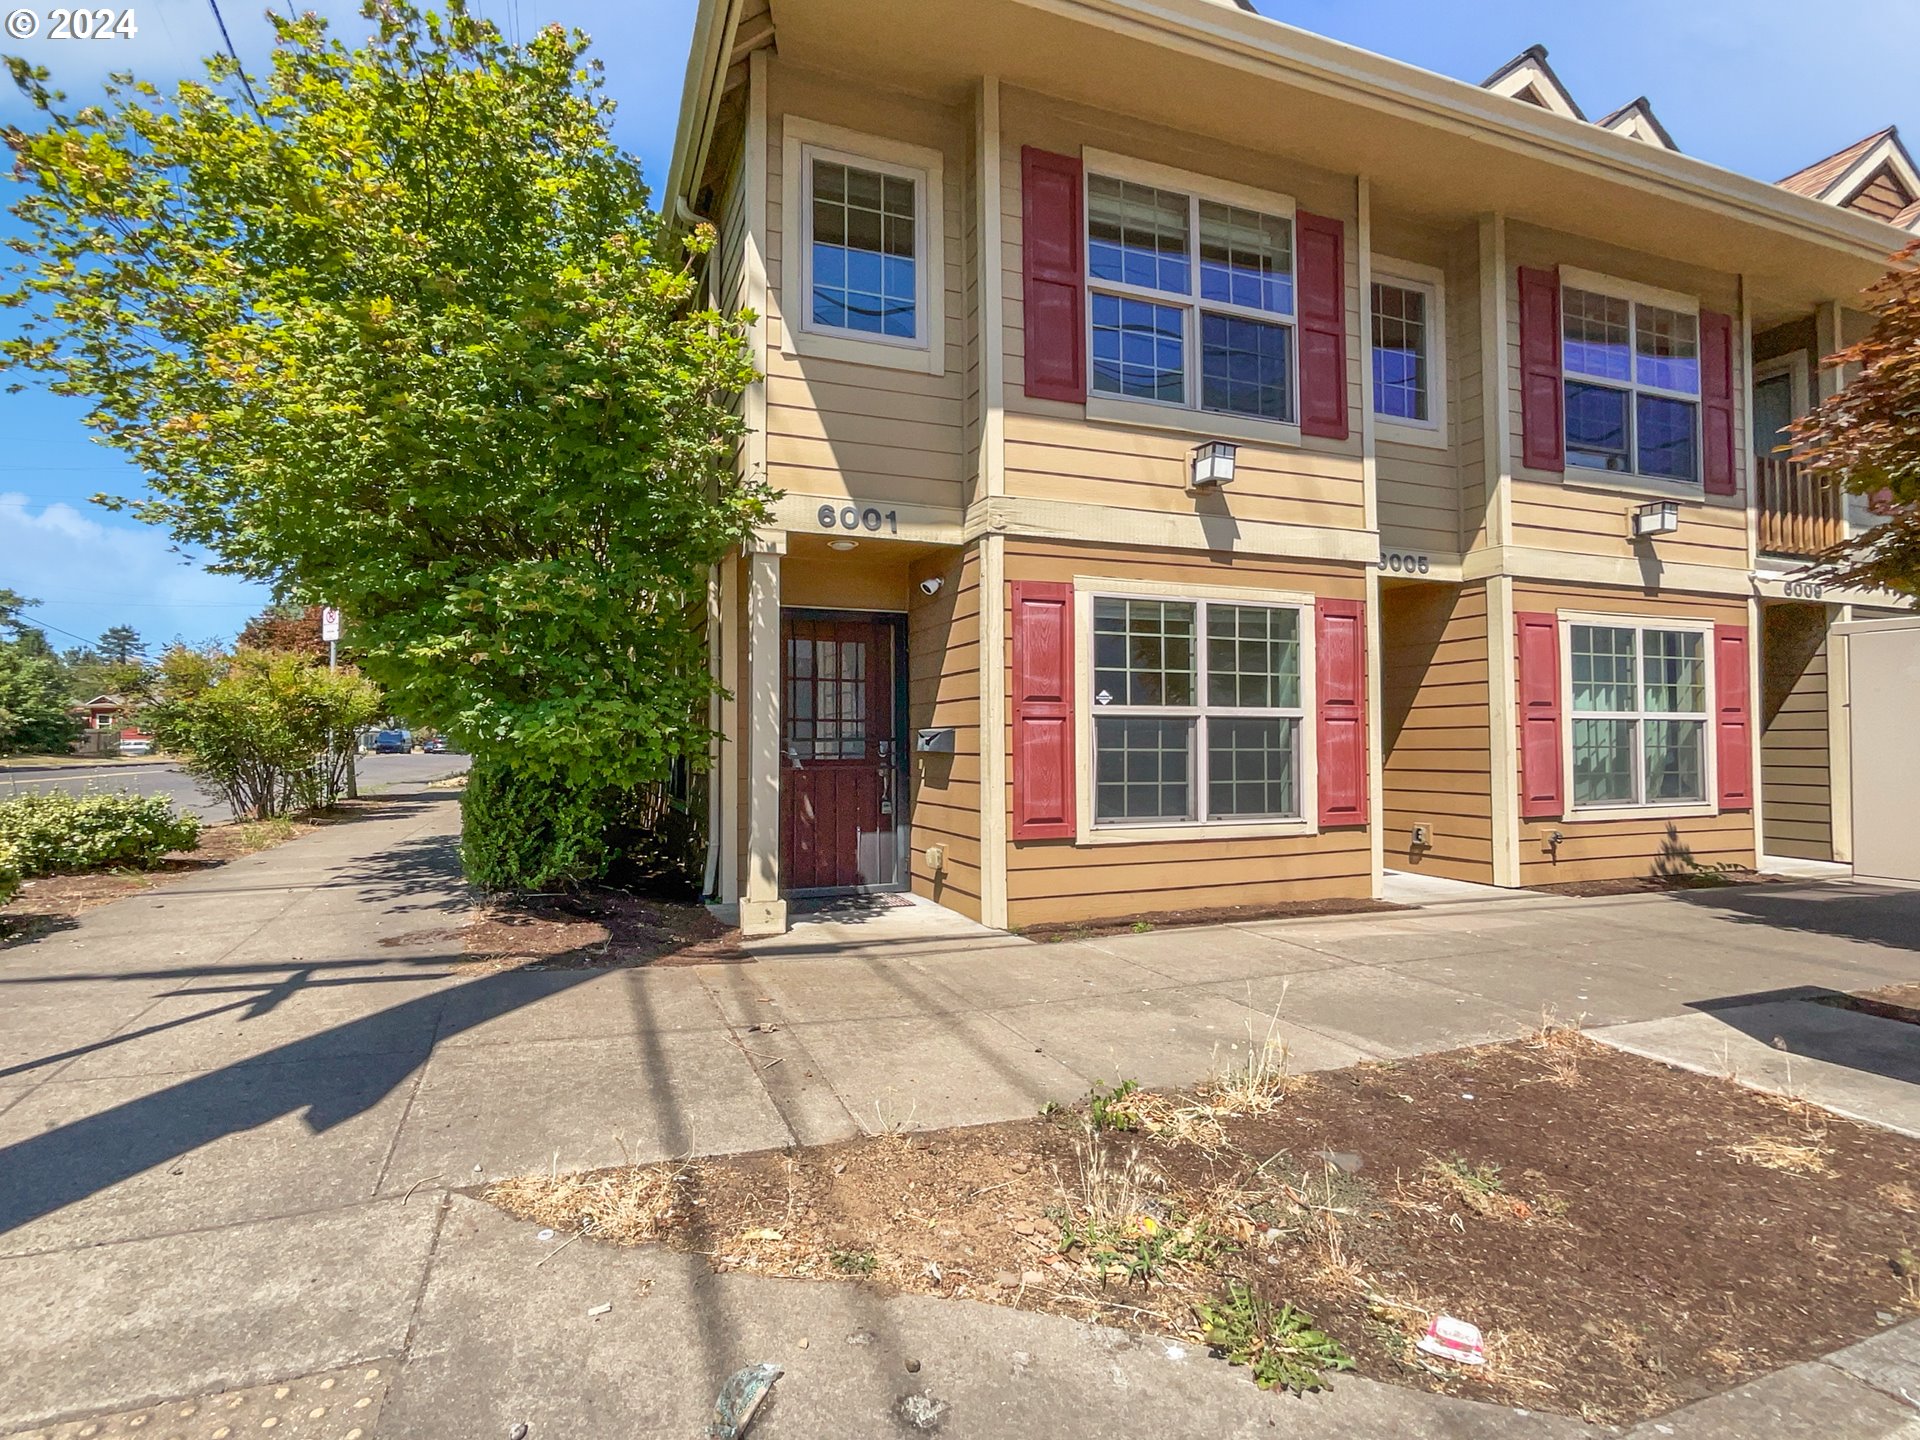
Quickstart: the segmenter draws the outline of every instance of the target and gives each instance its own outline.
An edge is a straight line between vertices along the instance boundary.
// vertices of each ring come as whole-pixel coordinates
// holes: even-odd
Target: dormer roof
[[[1599,127],[1669,150],[1678,151],[1678,146],[1654,113],[1646,96],[1641,96],[1595,122]]]
[[[1777,182],[1785,189],[1911,229],[1916,217],[1915,206],[1920,200],[1920,174],[1900,138],[1896,127],[1888,126]]]
[[[1585,120],[1585,115],[1550,65],[1545,45],[1536,44],[1516,56],[1483,81],[1481,88],[1532,104],[1569,118]]]

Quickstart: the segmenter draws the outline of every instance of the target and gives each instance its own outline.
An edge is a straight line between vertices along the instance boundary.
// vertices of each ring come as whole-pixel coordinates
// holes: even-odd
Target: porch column
[[[745,936],[780,935],[786,931],[787,907],[780,895],[781,679],[780,626],[780,563],[786,540],[782,534],[758,538],[750,544],[747,608],[747,705],[749,714],[747,744],[747,851],[743,893],[739,907],[739,927]]]

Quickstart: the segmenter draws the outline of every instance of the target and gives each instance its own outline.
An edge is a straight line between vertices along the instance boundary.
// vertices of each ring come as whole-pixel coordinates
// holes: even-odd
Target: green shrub
[[[284,652],[241,650],[228,659],[170,652],[163,666],[164,696],[146,715],[160,747],[181,755],[184,770],[207,790],[226,798],[237,818],[269,819],[296,809],[325,808],[342,796],[353,757],[353,735],[376,718],[382,704],[378,689],[347,667],[334,672],[312,657]],[[194,674],[179,674],[190,663]]]
[[[18,854],[10,843],[0,839],[0,906],[4,905],[17,893],[22,877]]]
[[[560,779],[527,777],[495,759],[475,756],[463,794],[461,856],[468,880],[485,891],[528,891],[601,877],[611,859],[605,837],[608,827],[603,789],[579,789]]]
[[[0,802],[0,842],[14,851],[19,871],[26,876],[81,872],[115,866],[149,867],[170,852],[197,848],[200,823],[197,817],[176,811],[166,798],[121,792],[100,792],[78,795],[66,792],[25,793]]]

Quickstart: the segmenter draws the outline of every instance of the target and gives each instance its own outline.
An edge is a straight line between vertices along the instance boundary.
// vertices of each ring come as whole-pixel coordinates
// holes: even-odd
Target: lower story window
[[[1205,823],[1210,821],[1296,819],[1302,815],[1301,610],[1290,606],[1098,596],[1093,600],[1094,818],[1096,825]]]
[[[1706,799],[1705,742],[1707,714],[1706,640],[1702,631],[1575,623],[1570,629],[1572,801],[1576,809],[1699,803]]]

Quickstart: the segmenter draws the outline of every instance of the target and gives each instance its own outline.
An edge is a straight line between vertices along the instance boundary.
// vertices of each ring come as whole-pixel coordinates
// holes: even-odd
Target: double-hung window
[[[1702,803],[1707,799],[1708,637],[1704,630],[1576,622],[1568,625],[1573,806],[1575,810]]]
[[[1303,611],[1298,606],[1098,595],[1092,597],[1092,679],[1093,821],[1096,827],[1294,820],[1304,816],[1302,654]]]
[[[1383,437],[1433,445],[1445,445],[1446,401],[1444,391],[1444,292],[1442,271],[1429,267],[1375,255],[1371,288],[1370,345],[1374,412]]]
[[[1700,410],[1701,375],[1698,312],[1582,285],[1562,285],[1562,358],[1565,390],[1566,460],[1570,466],[1696,485],[1700,479]]]
[[[1211,198],[1158,177],[1146,180],[1102,172],[1096,159],[1086,179],[1087,268],[1092,394],[1114,398],[1291,424],[1297,416],[1294,254],[1291,207],[1276,197]]]
[[[787,115],[783,122],[780,267],[777,282],[782,353],[937,373],[944,371],[943,162],[941,152]]]

